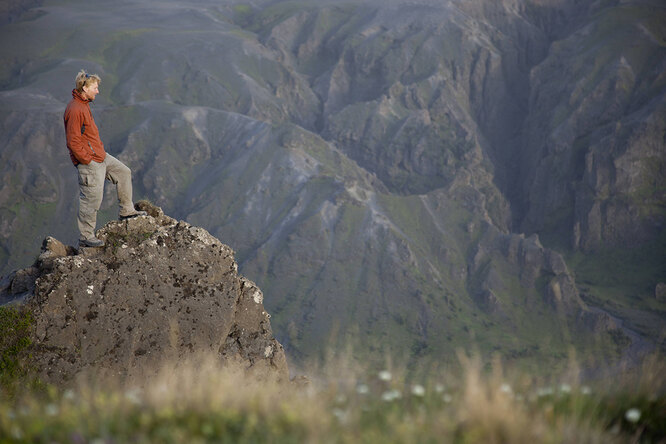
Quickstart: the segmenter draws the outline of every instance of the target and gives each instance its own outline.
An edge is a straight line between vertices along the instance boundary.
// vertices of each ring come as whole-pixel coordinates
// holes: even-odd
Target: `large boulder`
[[[42,253],[32,268],[15,273],[1,289],[3,301],[20,294],[23,306],[33,315],[31,364],[47,382],[62,383],[84,372],[127,378],[149,373],[165,361],[177,361],[200,354],[215,354],[223,361],[242,365],[251,372],[265,374],[284,379],[288,377],[286,358],[281,344],[273,337],[268,313],[264,310],[262,292],[254,283],[238,274],[233,251],[203,229],[165,216],[159,208],[143,203],[137,206],[148,211],[150,215],[106,224],[96,235],[107,243],[102,248],[83,248],[78,251],[65,247],[54,239],[45,241]]]

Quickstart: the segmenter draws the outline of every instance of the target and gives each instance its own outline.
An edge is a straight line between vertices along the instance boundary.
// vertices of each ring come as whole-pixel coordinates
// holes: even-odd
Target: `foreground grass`
[[[166,365],[153,376],[139,384],[79,383],[67,389],[50,388],[1,395],[0,401],[0,442],[146,443],[247,442],[396,442],[518,443],[527,442],[666,442],[665,365],[657,359],[648,360],[639,370],[586,386],[564,379],[552,384],[545,384],[525,375],[504,376],[496,364],[494,373],[484,373],[478,360],[461,356],[461,370],[445,374],[430,374],[421,380],[411,379],[403,372],[393,369],[360,372],[340,364],[318,371],[318,380],[286,383],[246,376],[242,370],[221,367],[211,358],[202,358],[177,365]]]

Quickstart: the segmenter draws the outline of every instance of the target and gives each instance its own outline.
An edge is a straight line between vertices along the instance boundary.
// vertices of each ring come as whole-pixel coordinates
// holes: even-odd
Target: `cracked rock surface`
[[[96,235],[107,244],[100,248],[83,248],[76,254],[53,238],[44,242],[43,253],[28,273],[15,273],[22,279],[20,288],[25,306],[34,314],[32,358],[41,376],[49,382],[64,382],[83,372],[91,370],[123,378],[145,373],[166,360],[180,360],[198,353],[216,353],[222,361],[239,363],[252,372],[268,373],[279,378],[289,378],[283,346],[273,337],[268,314],[263,307],[263,295],[254,283],[239,275],[233,251],[205,230],[164,215],[161,209],[144,202],[136,207],[148,211],[149,215],[123,221],[110,221]],[[5,300],[20,293],[14,291],[18,286],[9,281],[0,291]],[[36,277],[34,284],[25,283],[26,276]]]

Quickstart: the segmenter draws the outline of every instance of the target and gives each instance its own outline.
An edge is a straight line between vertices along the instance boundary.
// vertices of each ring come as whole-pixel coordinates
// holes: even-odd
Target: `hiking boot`
[[[133,213],[128,215],[122,216],[122,214],[119,218],[121,221],[136,217],[141,216],[147,216],[147,212],[145,211],[137,211]]]
[[[105,245],[104,241],[99,239],[95,237],[87,239],[80,239],[79,242],[79,246],[82,247],[102,247]]]

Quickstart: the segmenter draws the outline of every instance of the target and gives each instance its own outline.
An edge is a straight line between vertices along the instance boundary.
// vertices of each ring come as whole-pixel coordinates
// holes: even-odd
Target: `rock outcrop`
[[[527,236],[510,233],[502,233],[494,226],[486,223],[483,228],[484,232],[481,240],[468,263],[469,275],[475,277],[472,288],[472,293],[480,307],[488,312],[505,317],[501,299],[496,296],[511,286],[507,283],[506,274],[498,269],[505,260],[505,266],[514,267],[518,285],[525,289],[534,289],[549,307],[562,318],[576,319],[582,317],[581,313],[586,313],[586,320],[598,315],[588,313],[588,308],[579,295],[574,278],[568,269],[564,260],[560,254],[542,246],[537,235]],[[605,331],[617,329],[617,325],[609,325]]]
[[[107,243],[105,247],[76,250],[50,238],[44,242],[43,251],[33,267],[11,274],[0,289],[4,301],[19,295],[33,316],[31,360],[44,380],[62,383],[87,370],[123,378],[145,373],[166,360],[178,360],[200,353],[216,353],[222,361],[239,363],[252,372],[267,372],[279,378],[288,378],[286,359],[281,344],[273,337],[268,313],[264,310],[262,292],[254,283],[238,274],[233,251],[203,229],[164,215],[158,207],[142,202],[136,206],[148,211],[149,215],[128,220],[108,222],[96,235]]]

